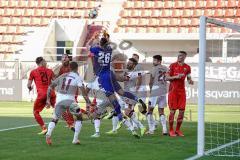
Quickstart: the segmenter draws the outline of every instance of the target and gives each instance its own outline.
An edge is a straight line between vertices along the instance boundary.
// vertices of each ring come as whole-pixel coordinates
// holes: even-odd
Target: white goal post
[[[198,133],[197,144],[197,154],[194,159],[209,154],[210,152],[214,152],[214,149],[213,149],[209,151],[205,152],[205,124],[204,126],[205,120],[205,74],[205,70],[206,50],[206,26],[208,23],[217,25],[217,26],[221,27],[225,27],[231,29],[235,31],[240,32],[240,25],[228,22],[224,22],[216,19],[210,18],[201,15],[200,20],[199,39],[199,69],[198,94],[198,130],[197,135]],[[226,147],[226,145],[230,145],[234,143],[238,143],[240,141],[239,139],[234,142],[227,144],[222,145],[224,146],[217,147],[221,149],[221,147]]]

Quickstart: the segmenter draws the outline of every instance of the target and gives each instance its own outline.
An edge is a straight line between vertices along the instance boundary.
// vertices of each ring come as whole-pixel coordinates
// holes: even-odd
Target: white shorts
[[[54,109],[53,118],[56,119],[60,119],[62,115],[62,113],[66,111],[67,107],[68,109],[70,105],[76,101],[74,100],[68,99],[70,100],[64,100],[57,102]]]
[[[149,107],[154,108],[157,104],[158,106],[158,108],[165,108],[167,105],[166,95],[161,95],[163,96],[158,96],[150,97],[149,100]]]

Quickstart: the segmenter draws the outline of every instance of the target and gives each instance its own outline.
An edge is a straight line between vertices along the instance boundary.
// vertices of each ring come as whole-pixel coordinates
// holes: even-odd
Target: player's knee
[[[35,115],[39,115],[40,112],[36,110],[37,111],[33,111],[34,116]]]
[[[151,107],[148,107],[148,111],[147,114],[152,114],[153,113],[153,109],[155,108]]]
[[[128,108],[126,109],[125,110],[125,115],[129,117],[130,119],[133,114],[133,110],[132,110]]]

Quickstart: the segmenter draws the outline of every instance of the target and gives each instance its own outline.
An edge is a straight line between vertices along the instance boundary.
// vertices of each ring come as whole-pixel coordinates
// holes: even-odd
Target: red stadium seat
[[[170,26],[175,26],[175,27],[179,25],[179,22],[177,18],[170,18],[169,25]]]
[[[182,15],[182,11],[183,13],[182,9],[174,9],[172,12],[172,17],[175,18],[183,16]]]
[[[123,8],[133,8],[133,2],[131,1],[125,1],[123,4]]]
[[[62,9],[67,7],[67,1],[57,0],[57,7],[58,9]]]
[[[7,26],[7,28],[6,33],[9,34],[15,34],[16,32],[16,26]]]
[[[235,18],[234,21],[234,23],[240,24],[240,18]]]
[[[31,17],[30,21],[30,25],[33,26],[40,26],[40,20],[42,19],[35,17]]]
[[[10,22],[11,25],[19,25],[20,23],[20,17],[11,17]]]
[[[225,2],[227,1],[223,0],[217,0],[217,4],[216,7],[219,8],[225,8],[226,7],[226,3]]]
[[[63,7],[66,8],[71,9],[75,8],[76,3],[75,2],[74,0],[67,0],[67,2],[66,6]]]
[[[35,0],[28,0],[28,8],[36,8],[37,6],[37,1]]]
[[[143,8],[147,9],[151,9],[153,6],[153,2],[151,1],[144,1],[143,6]]]
[[[182,0],[175,0],[174,8],[177,9],[182,9],[184,5]]]
[[[0,0],[0,7],[3,8],[7,7],[8,5],[8,1],[4,1]]]
[[[5,8],[4,11],[4,16],[9,16],[13,15],[13,12],[14,10],[10,8]]]
[[[77,9],[81,9],[85,8],[85,2],[83,1],[77,1],[76,7]]]
[[[35,8],[34,11],[33,15],[36,17],[42,17],[44,9],[43,11],[43,9],[39,9]]]
[[[157,27],[159,23],[159,19],[157,18],[153,18],[149,19],[149,26],[156,27]]]
[[[192,9],[184,9],[183,12],[182,17],[187,18],[188,16],[188,18],[192,16]]]
[[[144,26],[144,27],[148,25],[148,19],[146,18],[140,18],[138,22],[138,26]]]
[[[18,8],[27,8],[27,1],[25,0],[19,0],[18,3]]]
[[[224,17],[224,13],[222,8],[219,8],[215,10],[214,13],[214,17],[219,18]]]
[[[173,8],[173,1],[171,0],[165,0],[164,3],[164,7],[165,9],[169,9]]]
[[[24,10],[22,9],[15,8],[14,11],[13,16],[15,17],[19,17],[23,16]]]
[[[96,7],[95,1],[88,1],[88,3],[86,5],[87,8],[91,9],[95,7]]]
[[[192,18],[191,21],[190,26],[193,27],[199,26],[199,18]]]
[[[189,26],[189,18],[181,18],[180,21],[180,26],[183,27]]]
[[[204,12],[204,16],[211,17],[213,16],[213,10],[211,9],[205,9]]]
[[[140,17],[140,12],[139,14],[140,10],[135,10],[135,9],[131,11],[131,17]]]
[[[16,34],[21,35],[22,35],[26,32],[24,32],[24,27],[20,26],[17,26],[16,29]]]
[[[202,16],[203,14],[203,10],[201,9],[195,9],[194,8],[192,17],[196,18]]]
[[[138,9],[142,8],[142,1],[134,1],[133,7],[136,9]]]
[[[123,17],[129,17],[129,14],[128,10],[124,10],[126,9],[122,10],[121,9],[120,16]]]
[[[195,5],[193,0],[185,0],[185,3],[184,8],[189,8],[190,9],[194,8]]]
[[[8,0],[8,7],[11,8],[16,8],[18,5],[17,1],[15,0]]]
[[[238,8],[236,12],[236,17],[240,17],[240,8]]]
[[[236,8],[237,6],[236,0],[228,0],[227,7],[230,8]],[[238,3],[239,3],[239,2],[238,1]]]
[[[43,26],[47,26],[50,22],[51,21],[47,18],[41,18],[40,25]]]
[[[72,13],[68,10],[64,10],[62,15],[59,17],[68,18],[72,17]]]
[[[196,0],[195,8],[199,9],[204,8],[205,8],[204,0]]]
[[[24,11],[24,16],[27,17],[33,16],[33,9],[29,9],[25,8]]]
[[[160,27],[164,27],[168,26],[169,22],[169,19],[167,18],[162,18],[160,19],[159,20],[159,25]]]
[[[164,6],[163,1],[154,1],[154,3],[153,7],[157,9],[162,9]]]
[[[207,0],[206,4],[206,8],[215,8],[216,4],[215,6],[215,1],[213,0]]]
[[[161,15],[161,17],[171,17],[171,14],[170,9],[163,9]]]
[[[57,1],[49,0],[47,0],[47,7],[52,9],[57,8]]]
[[[127,19],[124,19],[122,18],[118,20],[117,23],[118,26],[126,26],[128,24]]]
[[[137,19],[135,18],[131,18],[129,19],[128,20],[128,24],[127,25],[132,27],[136,27],[138,23]]]
[[[0,24],[3,25],[8,25],[10,22],[10,18],[8,17],[4,17],[0,18]]]
[[[30,18],[26,17],[21,17],[20,21],[20,25],[25,26],[29,26],[30,22]]]
[[[230,18],[235,17],[234,9],[227,9],[225,13],[225,17]]]
[[[150,10],[140,10],[141,14],[140,13],[141,17],[150,17]]]
[[[160,17],[160,12],[161,14],[160,10],[154,9],[156,10],[151,10],[151,17],[155,18]]]
[[[38,0],[37,7],[40,8],[47,8],[47,2],[48,1]]]

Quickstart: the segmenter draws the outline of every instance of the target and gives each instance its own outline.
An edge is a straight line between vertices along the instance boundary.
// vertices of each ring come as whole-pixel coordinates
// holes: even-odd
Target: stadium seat
[[[192,27],[188,28],[188,33],[198,33],[199,28],[197,27]]]
[[[57,1],[49,0],[47,0],[47,8],[49,8],[53,9],[57,8]]]
[[[149,18],[149,26],[156,27],[157,27],[159,23],[159,19],[155,18],[151,18],[150,20]]]
[[[7,30],[7,26],[0,26],[0,35],[3,34],[5,34]],[[0,41],[1,41],[1,40],[0,39]]]
[[[199,18],[192,18],[191,21],[190,25],[191,27],[195,27],[199,26]]]
[[[171,14],[170,9],[163,9],[161,15],[161,17],[171,17]]]
[[[146,27],[137,27],[136,32],[139,33],[146,33]]]
[[[153,7],[156,9],[162,9],[164,6],[163,1],[154,1],[154,3]]]
[[[182,16],[183,18],[187,18],[188,16],[188,18],[192,16],[192,9],[184,9],[183,12]]]
[[[20,25],[25,26],[29,26],[30,22],[30,18],[26,17],[21,17],[20,21]]]
[[[128,10],[124,10],[126,9],[120,11],[120,17],[125,17],[123,18],[128,17],[129,17],[129,13]]]
[[[205,9],[204,12],[204,16],[211,17],[213,16],[213,10],[211,9]]]
[[[29,17],[33,16],[33,9],[31,9],[25,8],[24,11],[24,17]]]
[[[0,18],[0,24],[3,25],[8,25],[10,22],[10,18],[8,17],[4,17]]]
[[[178,24],[182,27],[186,27],[189,26],[189,18],[181,18],[180,20],[180,24]]]
[[[2,43],[8,44],[12,42],[12,35],[4,35],[2,39]]]
[[[164,3],[164,7],[165,9],[169,9],[173,8],[173,1],[171,0],[165,0]]]
[[[145,18],[150,17],[150,10],[142,10],[140,11],[141,15],[140,13],[141,17],[147,17]]]
[[[68,18],[72,17],[72,14],[70,10],[63,10],[62,16],[61,14],[60,17],[62,18]]]
[[[189,9],[195,8],[194,7],[195,5],[193,0],[185,0],[185,3],[184,8]]]
[[[207,0],[206,4],[206,8],[215,8],[216,4],[215,6],[215,1],[213,0]]]
[[[239,19],[240,15],[240,8],[238,8],[236,12],[236,17],[238,17]]]
[[[7,28],[6,33],[9,34],[15,34],[16,32],[16,26],[7,26]]]
[[[151,17],[155,18],[159,17],[161,12],[159,11],[161,10],[155,9],[153,10],[151,10]]]
[[[138,19],[134,18],[130,18],[129,20],[128,18],[128,26],[135,27],[136,27],[138,23]]]
[[[14,44],[22,45],[23,43],[22,37],[18,35],[14,35],[12,39]]]
[[[234,9],[232,9],[228,8],[225,13],[225,17],[230,18],[236,17],[235,16]]]
[[[156,27],[148,27],[146,30],[147,33],[156,33]]]
[[[153,6],[153,2],[151,1],[144,1],[143,6],[143,8],[147,9],[151,9]]]
[[[159,27],[166,27],[169,23],[169,19],[167,18],[160,18],[159,21]]]
[[[205,5],[204,2],[205,4],[204,0],[196,0],[195,8],[200,9],[205,8]]]
[[[120,19],[117,21],[117,25],[123,27],[121,26],[126,26],[128,23],[127,19],[122,19],[124,18]]]
[[[136,10],[135,9],[131,10],[131,17],[140,17],[140,13],[139,15],[140,10]]]
[[[81,1],[78,0],[76,6],[77,9],[81,9],[85,8],[85,2]]]
[[[72,16],[74,18],[79,18],[84,17],[84,10],[75,10]]]
[[[182,9],[184,6],[183,1],[181,0],[175,0],[174,7],[176,9]]]
[[[16,29],[16,34],[21,35],[25,34],[24,29],[25,28],[21,26],[17,26]]]
[[[13,25],[19,25],[20,23],[20,17],[11,17],[10,20],[10,24]]]
[[[67,8],[67,1],[57,0],[57,9],[62,9]]]
[[[18,8],[27,8],[28,4],[26,3],[29,1],[23,0],[19,0],[18,3]]]
[[[182,11],[183,13],[182,9],[174,9],[172,12],[172,16],[171,17],[175,18],[183,16],[182,15]]]
[[[170,18],[169,22],[169,26],[174,27],[178,26],[179,24],[178,18]]]
[[[51,21],[47,18],[41,18],[40,25],[41,26],[47,26],[50,22]]]
[[[33,26],[40,26],[40,22],[41,18],[35,17],[31,17],[30,21],[30,25]]]
[[[227,7],[230,8],[236,8],[237,6],[236,0],[228,0]],[[238,3],[239,3],[239,2],[238,1]]]
[[[192,17],[194,18],[201,17],[199,16],[203,15],[203,10],[201,9],[195,9],[194,8]]]
[[[44,14],[43,12],[44,17],[52,17],[54,12],[54,10],[50,9],[44,9]]]
[[[74,0],[67,0],[67,3],[65,7],[64,5],[64,8],[73,9],[74,9],[76,4]]]
[[[141,27],[143,26],[146,27],[149,23],[148,24],[148,19],[146,18],[140,18],[138,22],[138,26],[142,26]]]
[[[127,32],[134,33],[136,32],[136,27],[126,27],[125,30],[125,32],[129,33]]]
[[[188,28],[184,27],[179,27],[177,32],[180,33],[188,33]]]
[[[37,1],[35,0],[28,0],[28,8],[36,8],[37,6]]]
[[[4,1],[0,0],[0,7],[3,8],[7,7],[8,5],[8,1]]]
[[[220,33],[221,30],[220,27],[211,27],[210,29],[210,33]]]
[[[223,15],[225,15],[223,11],[225,11],[221,8],[219,8],[214,11],[214,15],[212,15],[216,18],[220,18],[225,16]]]
[[[223,0],[217,0],[217,4],[216,7],[219,8],[225,8],[226,7],[226,3],[225,2],[227,1]]]
[[[90,1],[86,2],[87,4],[86,3],[86,8],[91,9],[95,7],[96,7],[95,1]]]
[[[240,18],[235,18],[234,21],[234,23],[240,24]]]
[[[125,1],[123,4],[123,8],[124,8],[128,9],[133,8],[133,2],[131,1]]]
[[[168,27],[167,29],[167,33],[177,33],[178,32],[178,28],[174,27]]]
[[[4,16],[9,16],[13,15],[13,11],[15,11],[10,8],[5,8],[4,11]]]
[[[138,9],[142,8],[142,1],[134,1],[133,7],[136,9]]]
[[[43,9],[39,9],[35,8],[33,14],[35,17],[42,17],[43,16],[43,12],[44,10]]]
[[[38,0],[37,7],[40,8],[47,8],[47,1]]]
[[[23,9],[15,8],[13,14],[14,17],[19,17],[23,16],[24,10]]]
[[[9,0],[8,3],[8,8],[14,8],[18,6],[18,4],[16,0]]]

